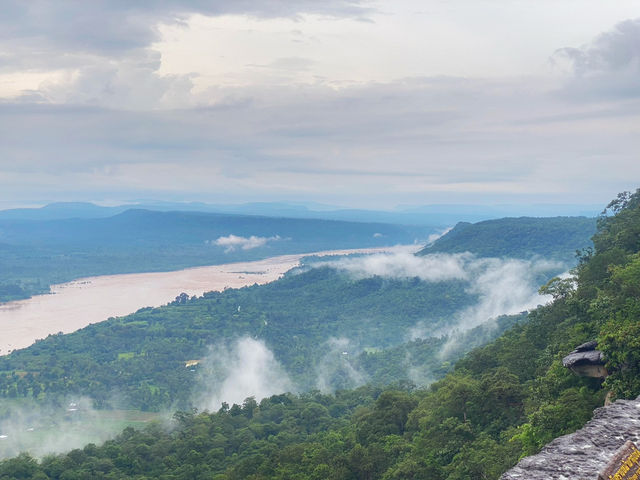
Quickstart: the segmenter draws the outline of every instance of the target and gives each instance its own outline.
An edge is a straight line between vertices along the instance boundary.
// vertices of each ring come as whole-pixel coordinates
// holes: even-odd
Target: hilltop
[[[573,263],[575,259],[575,252],[592,246],[590,238],[596,231],[596,219],[583,217],[556,217],[544,218],[520,217],[490,220],[474,223],[460,222],[450,231],[420,251],[417,255],[425,255],[435,253],[451,253],[470,252],[481,257],[497,257],[528,258],[535,256],[557,259]]]

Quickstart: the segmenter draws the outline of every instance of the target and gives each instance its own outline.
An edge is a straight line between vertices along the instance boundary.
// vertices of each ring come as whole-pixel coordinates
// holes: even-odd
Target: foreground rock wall
[[[629,439],[638,445],[640,439],[640,397],[635,400],[619,400],[610,405],[595,410],[593,419],[577,432],[556,439],[543,448],[539,454],[524,458],[513,468],[501,476],[501,480],[596,480],[600,471],[604,469],[617,450]]]

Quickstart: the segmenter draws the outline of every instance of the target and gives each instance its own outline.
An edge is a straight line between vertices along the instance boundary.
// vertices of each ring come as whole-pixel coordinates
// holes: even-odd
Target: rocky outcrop
[[[605,360],[602,351],[596,350],[597,344],[596,340],[582,344],[563,358],[563,366],[571,370],[578,375],[599,378],[605,378],[609,375],[604,366]]]
[[[524,458],[513,468],[501,476],[501,480],[595,480],[620,448],[629,440],[637,444],[640,440],[640,397],[635,400],[619,400],[608,406],[596,409],[592,420],[576,432],[556,439],[543,448],[539,454]]]

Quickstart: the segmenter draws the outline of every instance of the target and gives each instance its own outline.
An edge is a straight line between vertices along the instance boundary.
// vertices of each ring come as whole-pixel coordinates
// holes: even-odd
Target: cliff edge
[[[595,480],[620,447],[629,440],[637,444],[640,439],[640,396],[635,400],[619,400],[610,405],[595,410],[593,418],[581,429],[571,434],[557,438],[543,448],[540,453],[524,458],[514,467],[501,476],[499,480]]]

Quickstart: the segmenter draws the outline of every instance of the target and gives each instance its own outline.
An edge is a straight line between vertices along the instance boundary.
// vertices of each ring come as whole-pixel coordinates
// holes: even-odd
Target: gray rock
[[[543,448],[539,454],[524,458],[513,468],[501,476],[501,480],[595,480],[619,448],[629,439],[637,444],[640,439],[640,397],[635,400],[619,400],[608,406],[596,409],[592,420],[581,429],[572,434],[557,438]]]
[[[597,346],[597,341],[593,340],[582,344],[575,348],[576,349],[572,352],[579,352],[595,350]]]
[[[600,378],[605,378],[609,375],[604,366],[606,361],[602,352],[596,349],[597,345],[597,341],[590,341],[579,346],[562,359],[563,366],[572,370],[576,375]]]
[[[595,350],[585,351],[573,352],[563,358],[563,366],[570,368],[577,365],[581,364],[602,365],[604,364],[604,357],[601,351]]]

